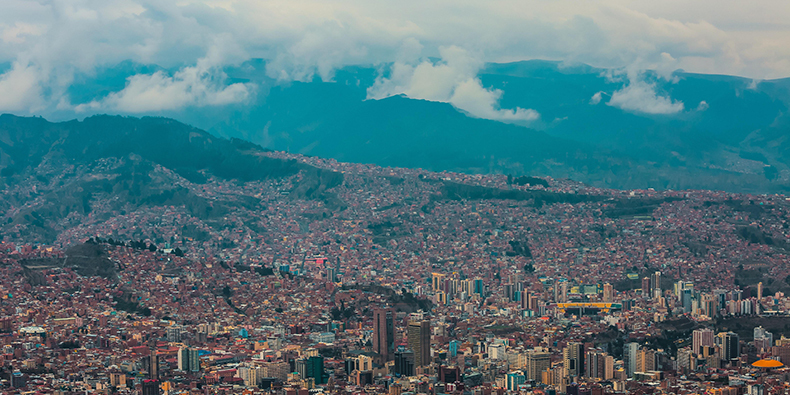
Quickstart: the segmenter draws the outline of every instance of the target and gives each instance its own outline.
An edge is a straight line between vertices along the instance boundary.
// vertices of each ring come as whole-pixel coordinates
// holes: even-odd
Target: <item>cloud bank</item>
[[[537,119],[539,115],[535,110],[518,108],[510,110],[500,109],[498,104],[503,92],[497,89],[485,89],[477,75],[483,64],[463,49],[451,45],[451,47],[440,48],[441,62],[423,61],[415,66],[397,62],[392,66],[389,78],[379,77],[373,86],[368,89],[368,99],[378,99],[401,94],[411,98],[449,103],[474,117],[508,122],[531,121]]]
[[[0,4],[0,71],[0,111],[41,114],[61,109],[140,112],[156,109],[219,105],[247,100],[254,92],[253,86],[229,84],[221,69],[254,58],[266,59],[266,74],[277,81],[331,80],[338,67],[359,64],[394,64],[391,75],[381,79],[372,96],[397,92],[447,102],[477,117],[507,120],[526,120],[537,115],[525,109],[503,110],[496,105],[503,92],[484,88],[465,66],[473,69],[486,62],[544,59],[585,63],[604,68],[654,69],[665,75],[678,68],[693,72],[743,75],[757,80],[790,76],[790,8],[781,0],[765,0],[762,8],[737,0],[717,0],[648,2],[617,0],[593,2],[522,0],[456,0],[381,2],[362,0],[115,0],[3,0]],[[173,71],[131,76],[123,89],[84,103],[73,103],[67,91],[77,78],[89,78],[102,69],[127,60],[142,64],[154,64]],[[672,113],[683,105],[655,92],[647,82],[631,81],[607,103],[626,109]],[[460,48],[472,59],[466,66],[453,63],[445,48]],[[418,82],[429,75],[440,79],[423,88]],[[431,57],[442,57],[441,63],[419,61]]]
[[[639,76],[630,76],[627,84],[621,89],[614,92],[607,104],[621,109],[627,111],[651,114],[661,114],[665,115],[678,113],[684,110],[684,103],[681,101],[676,101],[665,95],[659,94],[656,90],[656,84],[640,79]]]

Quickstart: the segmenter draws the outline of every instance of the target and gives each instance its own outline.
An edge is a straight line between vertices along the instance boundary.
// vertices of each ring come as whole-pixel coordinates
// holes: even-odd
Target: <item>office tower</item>
[[[692,295],[693,297],[693,289],[686,288],[681,291],[681,303],[683,307],[684,312],[692,312],[693,306]]]
[[[454,383],[457,381],[461,381],[462,377],[461,376],[461,371],[459,367],[455,366],[449,366],[441,365],[439,368],[439,372],[438,377],[439,381],[445,383]]]
[[[763,283],[761,282],[760,281],[757,285],[757,299],[760,300],[763,298]]]
[[[189,371],[190,367],[190,358],[189,349],[186,347],[182,347],[178,350],[177,357],[178,369],[182,371]]]
[[[720,346],[722,351],[722,359],[729,362],[740,357],[740,350],[739,337],[736,333],[730,332],[725,333],[720,333],[718,334]]]
[[[413,351],[409,350],[404,351],[395,353],[394,364],[394,373],[398,374],[402,376],[414,376],[415,374],[414,367],[415,369],[415,355]]]
[[[329,282],[336,282],[337,272],[338,271],[334,268],[327,268],[326,271],[326,280]]]
[[[148,365],[149,369],[149,379],[153,380],[158,381],[159,377],[159,358],[157,354],[157,349],[153,348],[149,357],[149,361]]]
[[[657,290],[661,290],[661,271],[657,271],[651,275],[651,288],[651,295],[655,293],[656,292],[652,292],[653,291]]]
[[[374,352],[378,353],[383,361],[390,361],[394,352],[395,335],[394,322],[394,311],[391,309],[374,309],[374,315],[373,350]]]
[[[590,378],[603,378],[605,374],[606,360],[607,354],[601,351],[589,351],[586,353],[585,364],[585,377]]]
[[[199,350],[197,349],[191,348],[193,349],[189,349],[189,371],[193,372],[197,372],[200,371],[200,367]]]
[[[638,343],[631,342],[633,343],[626,343],[624,346],[623,356],[624,360],[624,366],[628,377],[633,377],[633,373],[637,371],[637,356],[639,349]]]
[[[181,342],[181,336],[182,328],[178,326],[172,326],[167,328],[166,335],[168,343],[169,342]]]
[[[610,303],[614,301],[614,292],[613,287],[611,284],[607,283],[603,285],[603,301],[607,303]]]
[[[537,348],[532,350],[528,351],[527,355],[526,370],[526,379],[532,381],[540,381],[542,373],[551,368],[551,353],[542,348]]]
[[[652,296],[650,290],[650,278],[648,277],[644,277],[641,282],[642,283],[641,288],[643,297],[648,297],[648,298]]]
[[[584,372],[584,347],[582,343],[571,342],[563,350],[563,364],[566,370],[568,376],[573,377],[581,376]]]
[[[714,344],[714,334],[713,330],[706,328],[702,329],[698,329],[693,331],[692,336],[692,352],[696,354],[702,354],[702,347],[712,347]]]
[[[473,292],[483,297],[485,296],[484,293],[485,293],[483,281],[481,278],[475,278],[473,282],[473,288],[474,286]]]
[[[685,348],[678,349],[677,354],[677,370],[682,373],[684,373],[693,370],[693,362],[692,364],[693,354],[692,349],[687,347]]]
[[[509,301],[513,301],[514,290],[514,286],[515,285],[507,283],[509,284],[504,284],[503,289],[503,294],[502,296]]]
[[[448,347],[448,351],[451,358],[453,358],[457,356],[460,343],[460,341],[456,340],[451,340],[449,343]]]
[[[444,290],[443,287],[444,280],[445,274],[439,273],[432,273],[432,290],[435,291]]]
[[[512,391],[518,391],[519,386],[525,383],[526,379],[524,373],[520,371],[512,372],[507,374],[506,379],[506,386],[507,390]]]
[[[143,381],[142,386],[142,395],[160,395],[160,389],[159,380],[148,379]]]
[[[506,350],[506,346],[504,344],[499,343],[493,344],[488,347],[488,355],[490,359],[495,360],[507,360]]]
[[[415,358],[415,367],[425,366],[430,364],[430,342],[431,338],[430,329],[430,320],[423,320],[421,321],[409,321],[407,335],[409,348],[414,352]]]
[[[642,348],[637,352],[636,365],[636,371],[641,372],[647,372],[656,370],[656,355],[655,351],[650,349]]]
[[[324,384],[326,376],[324,368],[324,363],[323,356],[310,356],[312,357],[302,358],[295,361],[295,369],[302,379],[308,379],[312,378],[316,384]]]
[[[565,281],[561,282],[561,300],[563,303],[568,301],[568,291],[569,285],[568,281]]]

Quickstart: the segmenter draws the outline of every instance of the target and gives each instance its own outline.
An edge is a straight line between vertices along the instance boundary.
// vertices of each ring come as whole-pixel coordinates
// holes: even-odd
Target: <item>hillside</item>
[[[254,199],[234,194],[219,197],[202,194],[193,187],[207,182],[210,178],[235,183],[299,176],[299,182],[292,185],[288,192],[299,198],[338,201],[327,190],[342,182],[342,175],[292,160],[279,159],[264,155],[266,151],[260,147],[237,139],[223,139],[172,120],[160,118],[132,118],[101,116],[91,117],[82,122],[51,123],[39,118],[26,118],[4,115],[0,117],[0,182],[2,197],[0,207],[6,214],[3,225],[6,229],[18,227],[19,234],[32,240],[53,241],[59,233],[80,222],[78,218],[127,212],[143,207],[166,206],[183,206],[188,214],[202,220],[217,219],[237,207],[254,208],[258,202]]]

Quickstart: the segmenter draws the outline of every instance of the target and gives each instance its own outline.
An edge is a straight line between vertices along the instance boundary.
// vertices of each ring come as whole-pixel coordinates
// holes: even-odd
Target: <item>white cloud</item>
[[[681,101],[676,101],[667,96],[663,96],[656,92],[656,85],[642,79],[638,76],[629,76],[629,82],[621,89],[614,92],[607,104],[621,109],[627,111],[651,114],[674,114],[684,110],[684,103]]]
[[[604,92],[596,92],[591,98],[589,103],[592,105],[596,105],[600,103],[602,99],[602,93]]]
[[[699,111],[704,111],[708,109],[709,108],[709,104],[705,101],[704,100],[699,103],[696,110]]]
[[[536,110],[519,108],[513,109],[500,109],[498,104],[503,92],[497,89],[485,89],[477,76],[482,64],[478,59],[462,48],[452,46],[440,48],[442,60],[438,62],[424,61],[415,66],[397,62],[392,67],[389,78],[379,77],[373,86],[368,89],[368,99],[378,99],[401,94],[411,98],[450,103],[455,107],[474,117],[509,122],[532,121],[540,117]]]
[[[164,111],[181,109],[188,106],[224,105],[241,102],[247,99],[250,95],[251,87],[245,84],[237,83],[226,86],[222,84],[222,77],[218,83],[214,81],[210,70],[202,70],[197,67],[186,67],[171,76],[161,71],[147,75],[137,75],[129,77],[127,85],[122,91],[112,93],[102,100],[76,106],[78,112],[93,110],[111,110],[126,113],[140,113]]]
[[[230,58],[244,58],[242,49],[234,46],[227,37],[220,37],[210,49],[205,57],[198,60],[196,65],[182,68],[171,76],[162,70],[151,74],[143,74],[130,76],[124,89],[118,92],[111,93],[105,98],[76,106],[75,110],[79,112],[109,110],[125,113],[141,113],[177,110],[189,106],[201,107],[232,104],[242,102],[248,99],[255,88],[252,84],[236,83],[227,85],[227,77],[220,67]]]
[[[454,0],[382,2],[363,0],[188,0],[172,1],[150,0],[3,0],[0,9],[0,63],[25,65],[0,77],[4,81],[21,78],[18,84],[35,87],[21,91],[13,106],[21,111],[48,111],[64,101],[67,89],[77,76],[90,76],[100,67],[109,67],[126,60],[189,72],[183,65],[196,65],[198,59],[207,57],[218,36],[229,36],[222,41],[241,49],[236,57],[223,57],[217,68],[253,57],[266,59],[267,75],[282,80],[333,79],[335,69],[347,65],[398,62],[412,67],[415,73],[443,74],[443,70],[417,70],[419,58],[440,56],[440,48],[457,47],[469,49],[476,64],[494,61],[512,61],[536,58],[580,62],[606,68],[653,69],[665,77],[678,67],[691,72],[745,75],[757,79],[790,77],[790,24],[790,8],[781,0],[767,0],[772,6],[758,7],[738,0],[718,0],[642,2],[633,0],[605,0],[597,2],[522,0]],[[145,90],[150,94],[170,94],[173,86],[179,86],[177,75],[135,79],[138,84],[170,84],[171,89]],[[184,103],[210,103],[209,98]],[[39,95],[36,99],[26,96],[33,92]]]
[[[0,112],[9,112],[30,113],[39,110],[42,106],[42,87],[38,84],[41,79],[40,71],[33,66],[15,63],[11,69],[0,77]]]

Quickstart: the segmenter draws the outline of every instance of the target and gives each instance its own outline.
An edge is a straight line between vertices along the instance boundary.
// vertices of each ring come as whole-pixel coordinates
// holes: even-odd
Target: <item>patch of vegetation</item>
[[[605,215],[611,218],[619,218],[651,215],[659,206],[665,203],[670,203],[680,201],[685,199],[674,197],[667,197],[663,198],[640,198],[620,199],[615,201],[614,204],[602,210]]]
[[[545,204],[564,203],[576,203],[594,201],[602,201],[604,198],[600,196],[552,192],[548,191],[528,191],[510,190],[457,183],[456,182],[444,181],[441,189],[440,196],[441,199],[457,200],[476,200],[491,199],[502,200],[531,201],[531,206],[540,207]]]

